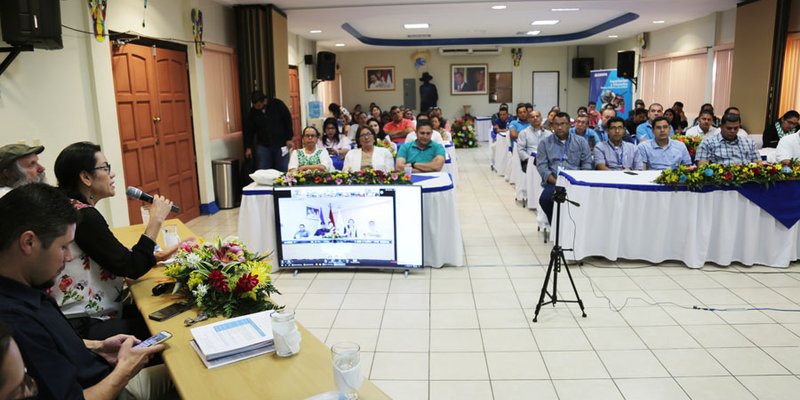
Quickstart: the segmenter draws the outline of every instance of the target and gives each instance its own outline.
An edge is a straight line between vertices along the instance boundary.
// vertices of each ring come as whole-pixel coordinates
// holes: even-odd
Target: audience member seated
[[[4,323],[0,321],[0,399],[7,399],[11,400],[20,399],[33,399],[37,398],[38,390],[35,380],[27,373],[23,359],[19,348],[12,336],[12,330]]]
[[[503,108],[501,107],[497,113],[497,117],[492,120],[493,127],[496,132],[507,132],[510,121],[508,110],[508,108]]]
[[[380,121],[382,113],[382,111],[380,107],[376,105],[372,105],[370,108],[370,117],[378,121]]]
[[[24,144],[11,144],[0,147],[0,198],[14,188],[18,187],[25,184],[37,182],[45,182],[45,168],[40,164],[38,155],[44,151],[44,146],[39,146],[31,147]]]
[[[669,122],[671,127],[672,127],[675,134],[683,134],[684,132],[679,119],[676,115],[673,109],[668,108],[664,111],[664,115]]]
[[[332,160],[325,149],[317,148],[317,144],[320,137],[319,131],[313,126],[309,126],[303,130],[301,139],[303,148],[294,150],[291,154],[288,167],[289,171],[330,171],[334,170]]]
[[[359,111],[354,111],[353,119],[351,124],[348,130],[348,136],[347,134],[348,139],[353,140],[356,132],[359,125],[367,125],[368,117],[366,113]]]
[[[693,126],[686,131],[686,136],[690,137],[694,137],[698,136],[705,137],[718,133],[720,129],[712,126],[714,118],[713,112],[709,110],[700,111],[701,113],[698,118],[698,124]]]
[[[539,145],[544,138],[552,134],[552,132],[543,128],[542,125],[542,118],[541,113],[537,110],[532,110],[530,117],[530,125],[521,131],[517,143],[517,150],[519,154],[521,165],[523,172],[527,172],[528,160],[532,152],[536,152]]]
[[[340,133],[338,129],[337,122],[334,118],[327,118],[323,123],[323,134],[317,146],[317,147],[326,149],[330,157],[337,155],[343,159],[351,147],[351,142],[348,136]]]
[[[590,150],[594,148],[596,144],[602,141],[598,134],[592,129],[588,127],[589,123],[589,118],[587,114],[581,114],[575,117],[575,126],[570,129],[570,134],[575,134],[584,138],[590,146]]]
[[[677,122],[683,132],[688,128],[688,121],[684,111],[684,106],[683,102],[677,101],[673,104],[672,109],[676,117],[678,122]]]
[[[663,106],[658,103],[653,103],[649,106],[647,115],[648,121],[645,122],[639,125],[636,130],[636,138],[639,143],[649,140],[653,140],[655,138],[653,130],[655,119],[663,116]],[[670,137],[675,133],[667,120],[667,124],[669,128],[669,133]]]
[[[433,132],[434,136],[437,132],[443,141],[451,141],[452,138],[450,133],[445,129],[441,123],[441,118],[436,115],[430,115],[429,120],[431,125],[434,133]],[[435,141],[435,135],[434,138]]]
[[[587,114],[589,118],[589,128],[593,129],[596,131],[598,126],[600,125],[601,118],[601,114],[596,108],[596,101],[589,101],[588,104]]]
[[[778,121],[771,125],[767,126],[763,134],[763,148],[776,148],[779,141],[781,139],[785,136],[793,134],[798,131],[798,123],[800,119],[800,113],[794,110],[790,110],[785,113]]]
[[[618,117],[612,117],[607,123],[606,129],[609,135],[608,141],[598,143],[594,148],[594,162],[596,170],[641,170],[642,166],[636,146],[631,143],[622,140],[625,133],[624,119]]]
[[[784,135],[780,140],[776,149],[776,160],[786,165],[790,164],[792,160],[800,160],[800,132],[789,135]]]
[[[723,115],[728,114],[732,114],[736,115],[740,117],[740,127],[738,133],[740,137],[744,136],[745,137],[749,136],[749,133],[745,130],[744,126],[743,121],[741,118],[741,111],[736,107],[732,106],[727,108],[723,114]]]
[[[432,141],[432,127],[426,122],[422,122],[417,128],[417,139],[413,141],[407,142],[401,146],[398,152],[396,164],[398,170],[403,171],[407,163],[410,164],[413,172],[438,172],[442,170],[445,162],[445,150],[442,145]]]
[[[640,161],[644,170],[663,170],[668,168],[672,168],[680,164],[688,165],[693,164],[687,148],[685,144],[676,140],[672,140],[670,132],[671,128],[666,118],[664,116],[655,118],[653,131],[655,138],[649,141],[641,143],[637,147]]]
[[[645,102],[641,99],[636,99],[634,103],[634,107],[633,108],[629,110],[626,121],[628,120],[632,120],[635,114],[636,110],[641,109],[646,111],[646,107]],[[604,105],[606,108],[611,106],[614,110],[614,108],[613,104],[609,103]],[[632,133],[635,134],[635,132]]]
[[[328,109],[332,117],[337,121],[337,125],[344,134],[347,135],[348,128],[351,122],[351,115],[346,108],[339,105],[335,103],[329,103]]]
[[[548,113],[546,119],[543,123],[543,127],[551,131],[554,131],[553,127],[551,126],[554,118],[560,111],[561,110],[557,110],[551,109]]]
[[[740,120],[739,116],[732,114],[723,115],[720,132],[704,139],[699,146],[696,157],[698,165],[709,163],[728,165],[735,164],[744,164],[752,162],[760,162],[761,158],[755,147],[755,143],[750,138],[737,136],[740,124]]]
[[[366,169],[372,169],[386,171],[390,171],[394,170],[394,160],[390,151],[385,148],[376,146],[377,139],[371,128],[363,125],[357,129],[356,136],[356,141],[358,148],[350,151],[345,158],[343,167],[343,171],[356,171]]]
[[[632,111],[632,117],[625,121],[626,130],[632,137],[636,137],[637,130],[638,126],[647,121],[647,117],[648,113],[647,109],[643,108],[638,108]]]
[[[709,111],[714,115],[714,110],[713,106],[709,103],[706,103],[701,106],[700,112],[698,113],[698,117],[695,118],[692,125],[698,125],[699,123],[699,115],[704,111]],[[720,120],[718,117],[714,116],[712,121],[712,126],[717,127],[721,126],[720,125]]]
[[[415,131],[415,128],[411,120],[403,118],[403,111],[397,106],[393,106],[391,109],[391,121],[384,124],[383,129],[386,134],[390,136],[391,140],[396,143],[404,143],[406,136],[410,133]]]
[[[522,103],[519,103],[516,108],[517,118],[508,124],[508,129],[510,137],[509,139],[512,143],[516,141],[522,131],[526,128],[530,126],[528,119],[528,111],[526,105]]]
[[[567,113],[557,113],[552,122],[553,134],[546,137],[539,143],[536,161],[537,168],[542,178],[542,185],[543,189],[539,201],[540,205],[548,218],[548,222],[552,221],[553,197],[557,176],[559,169],[572,170],[592,170],[591,156],[588,144],[585,139],[579,136],[569,134],[569,124],[570,118]]]
[[[51,287],[65,264],[73,259],[70,248],[80,216],[68,198],[57,189],[37,182],[16,189],[0,199],[0,263],[0,320],[14,327],[14,338],[24,358],[27,370],[36,381],[39,399],[115,398],[136,399],[173,398],[177,396],[169,379],[169,373],[164,365],[144,368],[154,354],[162,352],[165,346],[161,344],[145,348],[132,348],[141,341],[132,336],[120,334],[101,341],[83,340],[77,335],[53,298],[46,294],[44,290]]]
[[[158,234],[172,206],[172,202],[156,194],[149,209],[150,218],[144,231],[136,245],[129,249],[119,242],[110,230],[107,222],[95,207],[101,200],[115,196],[115,174],[99,146],[89,142],[79,142],[67,146],[57,157],[54,167],[59,189],[70,198],[71,203],[81,216],[75,231],[75,241],[68,246],[74,258],[67,263],[48,292],[56,301],[78,334],[85,339],[99,339],[125,332],[145,339],[150,334],[138,310],[133,306],[122,307],[124,278],[140,278],[160,261],[168,259],[177,249],[177,244],[158,253],[154,253]]]

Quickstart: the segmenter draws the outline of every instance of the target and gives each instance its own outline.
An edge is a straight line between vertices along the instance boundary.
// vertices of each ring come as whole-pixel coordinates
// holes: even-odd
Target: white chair
[[[500,176],[504,176],[505,174],[509,153],[508,152],[508,144],[509,146],[508,136],[503,134],[498,133],[496,142],[495,147],[495,158],[494,156],[495,164],[495,170]]]

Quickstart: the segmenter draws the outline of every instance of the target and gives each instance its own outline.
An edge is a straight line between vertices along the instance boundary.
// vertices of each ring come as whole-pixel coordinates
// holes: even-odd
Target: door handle
[[[159,131],[158,126],[161,120],[161,118],[157,116],[156,116],[152,118],[154,125],[154,130],[156,140],[154,144],[159,145],[160,144]]]

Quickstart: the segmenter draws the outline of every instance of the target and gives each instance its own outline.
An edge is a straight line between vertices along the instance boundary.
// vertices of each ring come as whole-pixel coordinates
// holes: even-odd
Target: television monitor
[[[385,269],[410,269],[423,267],[422,234],[422,196],[421,187],[412,185],[370,185],[366,186],[320,186],[276,187],[273,192],[277,238],[277,252],[278,266],[283,269],[317,268],[324,269],[372,268]]]

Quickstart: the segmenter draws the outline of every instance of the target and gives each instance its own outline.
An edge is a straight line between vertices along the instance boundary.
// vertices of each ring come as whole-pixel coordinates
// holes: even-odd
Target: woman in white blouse
[[[376,137],[373,131],[370,127],[364,125],[360,125],[355,136],[358,148],[352,150],[346,154],[343,169],[345,171],[356,171],[366,169],[370,169],[388,171],[394,170],[394,160],[390,152],[384,148],[375,146],[376,141]]]
[[[351,148],[351,142],[347,135],[340,134],[336,119],[334,118],[327,118],[323,123],[323,130],[322,137],[318,144],[318,147],[326,149],[331,156],[338,154],[342,159]]]
[[[307,171],[311,170],[322,171],[330,171],[334,170],[332,161],[326,150],[317,148],[317,143],[320,137],[319,131],[314,126],[309,126],[303,129],[301,137],[303,148],[294,150],[291,154],[288,166],[288,171]]]

